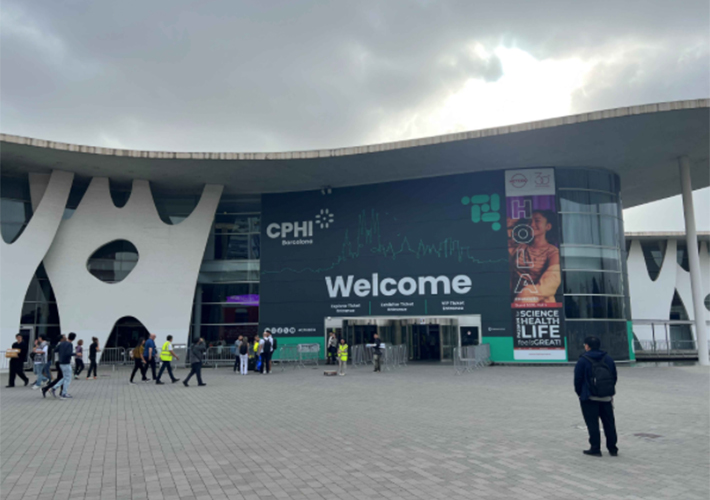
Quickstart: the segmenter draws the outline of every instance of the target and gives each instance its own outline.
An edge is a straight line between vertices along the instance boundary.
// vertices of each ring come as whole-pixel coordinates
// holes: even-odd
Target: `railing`
[[[398,345],[386,345],[381,348],[382,355],[380,361],[381,369],[390,370],[402,366],[406,366],[408,361],[408,353],[406,344]],[[366,345],[361,344],[350,347],[350,353],[353,367],[364,366],[373,364],[373,357],[374,349]]]
[[[651,340],[647,341],[639,341],[635,351],[636,355],[663,355],[684,356],[693,357],[697,356],[697,346],[695,340],[658,340],[656,341]],[[708,347],[710,351],[710,342]]]
[[[100,364],[109,365],[124,365],[130,362],[129,355],[125,348],[121,347],[115,347],[113,348],[105,348],[101,350]]]
[[[213,367],[229,365],[230,366],[234,365],[236,361],[236,356],[228,346],[218,347],[211,347],[206,350],[205,357],[203,363],[204,365],[213,366]]]
[[[0,357],[1,355],[0,362],[0,370],[9,370],[9,363],[12,358],[7,358],[5,357],[6,351],[0,351]]]
[[[454,362],[454,368],[455,374],[469,373],[478,368],[484,367],[491,364],[490,355],[490,344],[480,344],[482,345],[459,347],[454,348],[453,356]]]
[[[320,344],[294,344],[282,346],[278,351],[279,355],[279,365],[283,368],[290,365],[295,368],[310,365],[318,366],[319,355],[320,351]]]

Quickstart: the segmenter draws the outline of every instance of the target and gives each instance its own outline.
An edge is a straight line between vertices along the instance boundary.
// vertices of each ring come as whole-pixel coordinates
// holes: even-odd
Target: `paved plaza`
[[[572,367],[492,367],[456,377],[450,365],[423,364],[376,375],[366,368],[350,369],[347,377],[323,377],[323,367],[292,369],[266,376],[237,376],[229,368],[205,369],[206,387],[149,384],[127,385],[129,370],[100,367],[99,380],[72,382],[73,400],[43,399],[40,392],[21,388],[0,391],[2,498],[6,500],[235,499],[599,499],[707,499],[710,492],[710,371],[701,367],[621,367],[616,406],[620,456],[597,458],[581,455],[588,439],[572,384]]]

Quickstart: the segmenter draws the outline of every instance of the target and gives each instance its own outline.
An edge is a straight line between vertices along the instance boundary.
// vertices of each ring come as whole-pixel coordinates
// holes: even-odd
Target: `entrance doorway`
[[[476,315],[469,316],[443,317],[387,317],[326,318],[326,336],[335,331],[338,341],[343,336],[349,346],[372,343],[375,332],[385,344],[396,345],[406,344],[408,356],[411,361],[452,361],[454,348],[463,345],[459,328],[465,326],[467,331],[474,331],[477,336],[480,329],[480,316]],[[465,345],[471,339],[463,339]]]

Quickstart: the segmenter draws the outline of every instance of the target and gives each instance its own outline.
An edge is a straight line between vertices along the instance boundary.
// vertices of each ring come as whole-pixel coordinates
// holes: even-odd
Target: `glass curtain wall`
[[[575,360],[583,352],[583,338],[588,335],[594,335],[600,338],[604,349],[614,357],[628,359],[627,327],[626,322],[630,315],[626,270],[626,249],[623,230],[622,205],[619,195],[619,180],[616,175],[601,169],[570,169],[557,168],[557,186],[562,237],[561,251],[564,289],[564,306],[568,335],[568,351],[570,360]]]
[[[252,337],[258,333],[260,292],[259,285],[260,234],[261,230],[260,197],[246,197],[223,198],[218,207],[198,279],[194,303],[192,339],[203,337],[208,345],[214,347],[228,347],[233,350],[235,340],[240,336]]]

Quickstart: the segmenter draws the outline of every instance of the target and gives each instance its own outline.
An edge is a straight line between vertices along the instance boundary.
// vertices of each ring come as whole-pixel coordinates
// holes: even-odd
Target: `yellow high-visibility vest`
[[[339,344],[338,347],[338,356],[341,361],[347,362],[348,358],[348,345],[346,344]]]
[[[160,357],[162,361],[172,361],[173,357],[171,353],[170,352],[170,343],[171,342],[167,341],[162,345],[161,353]]]

